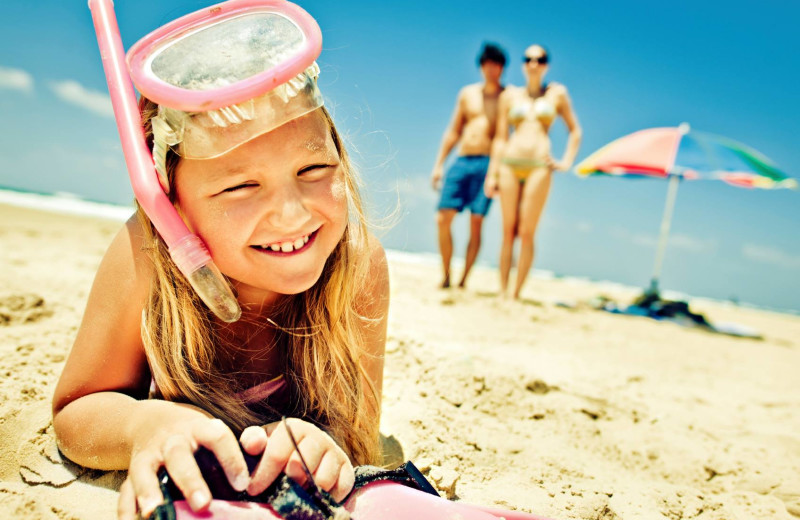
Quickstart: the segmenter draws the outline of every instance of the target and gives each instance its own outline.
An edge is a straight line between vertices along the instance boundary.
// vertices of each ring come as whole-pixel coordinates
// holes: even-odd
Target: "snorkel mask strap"
[[[159,106],[159,114],[151,119],[151,124],[153,135],[153,159],[159,182],[165,194],[169,194],[170,189],[166,167],[166,156],[170,147],[176,145],[182,141],[183,137],[183,127],[176,131],[166,120]]]

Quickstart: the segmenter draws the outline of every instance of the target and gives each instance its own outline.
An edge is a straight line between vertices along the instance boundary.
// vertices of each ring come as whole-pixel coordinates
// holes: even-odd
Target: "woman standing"
[[[572,166],[580,144],[582,132],[565,86],[557,83],[544,83],[544,77],[548,70],[549,54],[542,45],[532,45],[526,49],[523,59],[523,72],[527,79],[526,87],[508,87],[500,97],[497,128],[492,147],[491,160],[485,186],[487,195],[492,196],[499,191],[502,211],[503,236],[500,259],[501,295],[507,294],[515,238],[520,237],[520,248],[517,276],[513,297],[517,300],[534,258],[534,239],[537,226],[548,196],[553,170],[566,171]],[[557,115],[562,118],[570,132],[564,156],[558,161],[551,156],[551,145],[548,132]]]

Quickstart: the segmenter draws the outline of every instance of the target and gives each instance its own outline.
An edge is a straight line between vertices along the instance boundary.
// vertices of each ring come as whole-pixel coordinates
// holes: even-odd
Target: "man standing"
[[[492,43],[485,43],[478,57],[478,61],[484,82],[464,86],[459,93],[452,121],[445,132],[432,174],[432,186],[437,190],[443,175],[443,163],[456,144],[460,142],[457,158],[447,172],[442,188],[437,217],[439,245],[445,275],[440,287],[450,287],[450,265],[453,249],[451,226],[454,216],[465,208],[470,210],[470,236],[465,259],[464,273],[458,285],[463,288],[470,270],[480,250],[482,224],[490,205],[491,199],[487,198],[483,189],[497,118],[498,99],[504,87],[500,82],[507,57],[502,48]]]

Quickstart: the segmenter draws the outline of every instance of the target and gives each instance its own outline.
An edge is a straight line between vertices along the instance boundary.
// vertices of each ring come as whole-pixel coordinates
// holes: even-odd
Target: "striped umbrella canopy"
[[[646,176],[660,178],[675,176],[689,180],[720,180],[735,186],[749,188],[798,188],[798,182],[783,172],[767,157],[742,143],[724,137],[688,129],[688,125],[684,124],[677,127],[655,128],[641,130],[615,140],[596,151],[576,166],[576,174],[581,175]]]
[[[666,245],[679,180],[719,180],[737,187],[771,189],[781,188],[798,189],[798,181],[783,172],[767,157],[746,145],[727,138],[690,129],[688,124],[684,123],[676,127],[653,128],[638,131],[615,140],[596,151],[576,166],[575,171],[579,176],[604,175],[623,177],[645,177],[670,179],[650,291],[657,292],[661,267]]]

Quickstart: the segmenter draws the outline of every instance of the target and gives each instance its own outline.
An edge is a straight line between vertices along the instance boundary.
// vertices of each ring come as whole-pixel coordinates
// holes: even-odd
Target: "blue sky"
[[[725,135],[759,149],[790,174],[800,178],[800,109],[796,27],[800,6],[797,2],[675,1],[667,5],[635,1],[590,3],[566,0],[558,2],[414,1],[395,2],[314,0],[300,4],[319,20],[325,47],[321,59],[323,92],[361,170],[373,215],[398,214],[393,227],[380,232],[386,247],[424,252],[436,252],[434,221],[436,194],[429,189],[429,173],[460,86],[480,80],[474,57],[483,40],[499,41],[511,55],[505,81],[521,85],[520,57],[527,44],[544,42],[552,53],[549,78],[567,85],[585,134],[579,160],[614,138],[645,127],[670,126],[686,121],[698,130]],[[128,204],[131,197],[86,1],[13,1],[5,3],[0,40],[0,186],[46,192],[65,191],[96,200]],[[681,184],[662,279],[662,287],[722,299],[733,297],[763,306],[800,310],[800,192],[750,191],[710,182]],[[537,268],[644,287],[649,279],[667,184],[651,180],[585,179],[562,173],[556,177],[537,241]],[[211,4],[197,0],[116,0],[117,14],[126,48],[149,31],[178,16]],[[498,203],[487,218],[481,263],[496,264],[500,224]],[[551,132],[555,154],[562,152],[567,134],[561,122]],[[465,244],[466,218],[455,221],[459,255]]]

